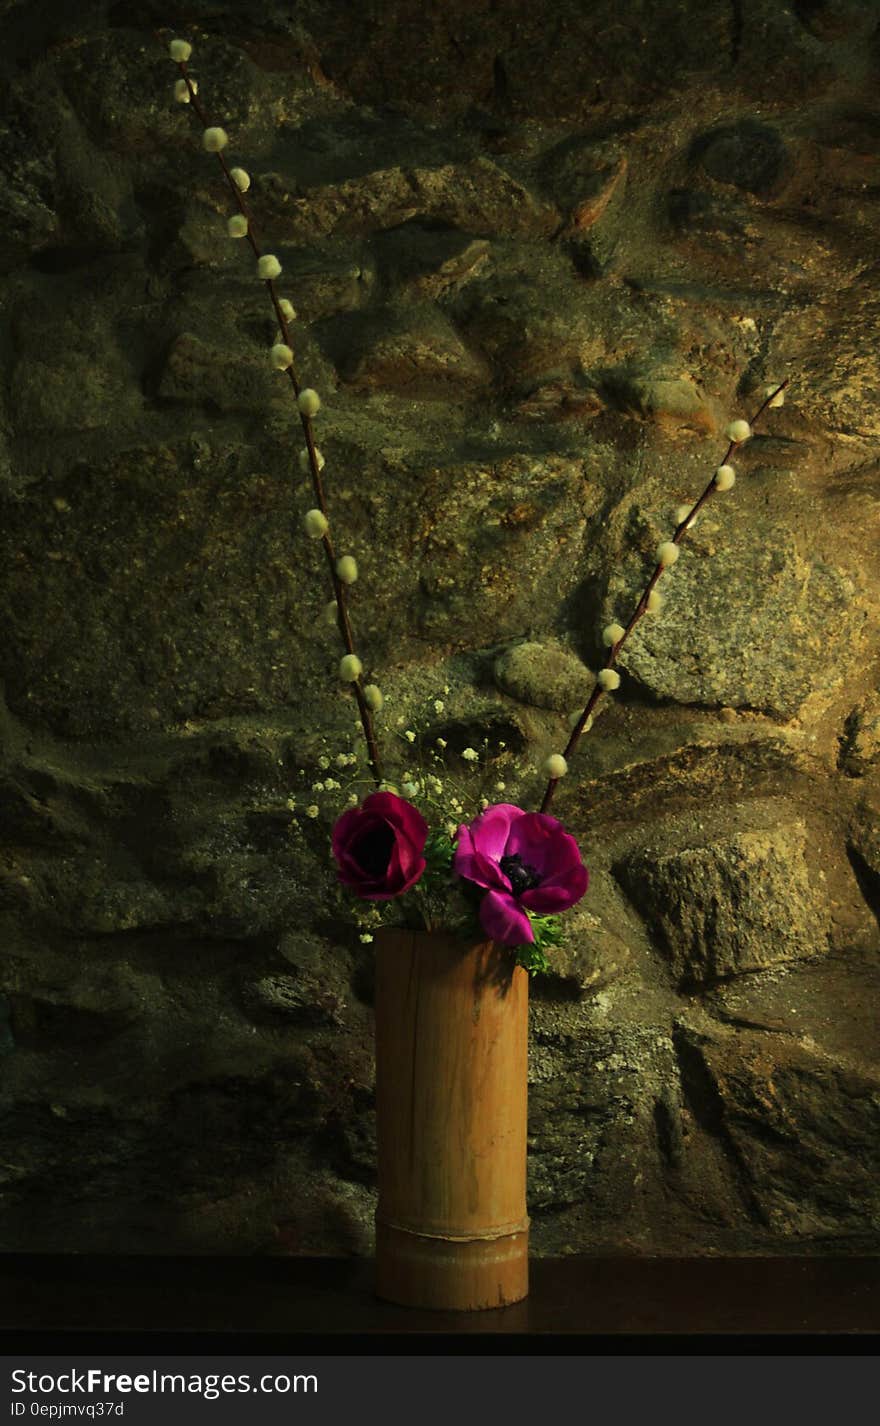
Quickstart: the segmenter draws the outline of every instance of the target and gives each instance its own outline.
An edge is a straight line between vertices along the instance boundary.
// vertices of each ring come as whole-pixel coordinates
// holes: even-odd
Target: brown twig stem
[[[329,532],[320,537],[335,595],[338,628],[347,654],[356,654],[345,588],[336,571],[337,556]],[[382,776],[377,742],[371,712],[366,701],[362,674],[351,685],[356,701],[367,746],[370,765],[377,786],[381,784]],[[322,513],[327,517],[327,503],[316,451],[312,419],[300,411],[315,498]],[[223,152],[218,150],[216,156],[239,211],[247,222],[246,237],[257,261],[262,255],[255,227],[243,194],[233,179]],[[187,69],[186,61],[176,61],[177,67],[188,88],[191,106],[205,129],[213,126],[197,94]],[[281,331],[284,344],[293,349],[286,318],[281,308],[273,279],[266,279],[265,283]],[[286,369],[295,399],[299,396],[301,388],[294,362]],[[157,34],[156,38],[165,46],[165,41]]]
[[[658,562],[653,570],[620,639],[609,648],[603,668],[612,668],[624,644],[647,610],[649,596],[667,567]],[[568,761],[574,752],[595,707],[604,692],[597,679],[584,709],[570,735],[563,757]],[[681,544],[703,506],[717,490],[714,471],[712,477],[695,504],[675,530],[670,542],[677,545]],[[752,430],[771,403],[788,385],[791,379],[787,378],[768,394],[748,424]],[[550,806],[559,778],[549,778],[539,810],[545,814]],[[743,443],[731,440],[721,464],[727,464],[735,450]]]

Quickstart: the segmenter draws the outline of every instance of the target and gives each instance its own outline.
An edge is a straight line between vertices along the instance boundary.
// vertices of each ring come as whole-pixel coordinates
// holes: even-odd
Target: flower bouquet
[[[376,903],[418,894],[426,929],[381,933],[377,952],[376,1031],[379,1198],[377,1213],[377,1288],[380,1295],[411,1305],[469,1309],[504,1305],[526,1296],[528,1280],[528,1219],[526,1211],[528,976],[547,964],[546,951],[559,937],[558,916],[584,895],[589,879],[576,842],[555,818],[504,802],[488,806],[468,823],[433,829],[414,803],[388,791],[378,791],[341,815],[333,830],[333,850],[341,882],[358,896]]]
[[[563,750],[546,752],[539,774],[546,782],[536,811],[457,787],[443,737],[434,738],[428,761],[400,769],[399,784],[384,780],[375,723],[386,703],[378,684],[366,682],[349,611],[349,591],[359,578],[356,559],[337,550],[325,492],[325,461],[314,436],[323,401],[297,374],[291,330],[296,309],[276,288],[283,268],[275,254],[262,252],[245,198],[252,182],[246,169],[226,165],[227,132],[209,121],[188,65],[192,45],[176,38],[168,48],[179,70],[174,96],[198,115],[204,149],[216,156],[235,208],[227,221],[228,235],[249,244],[279,328],[266,360],[290,383],[305,441],[298,460],[312,487],[314,504],[302,514],[305,535],[320,545],[333,593],[327,613],[341,635],[340,679],[355,700],[372,790],[363,798],[353,791],[332,828],[332,850],[339,881],[361,908],[361,941],[377,941],[375,995],[378,1139],[377,1286],[380,1295],[411,1305],[467,1309],[500,1306],[526,1296],[528,1283],[526,1188],[527,1026],[529,976],[548,969],[565,932],[564,916],[587,892],[589,877],[575,837],[548,811],[583,734],[591,728],[596,704],[620,686],[619,655],[637,623],[661,610],[660,578],[670,570],[704,504],[736,482],[731,460],[767,407],[782,405],[784,382],[768,390],[751,423],[737,418],[727,428],[727,451],[697,500],[677,510],[675,531],[657,547],[648,580],[626,624],[611,623],[602,631],[607,657]],[[478,750],[464,747],[459,758],[470,774],[481,759]],[[313,785],[318,791],[346,791],[332,776]],[[340,768],[358,762],[357,754],[342,753],[335,759]],[[417,734],[408,728],[402,739],[415,749]],[[504,793],[507,784],[496,779],[492,791]]]

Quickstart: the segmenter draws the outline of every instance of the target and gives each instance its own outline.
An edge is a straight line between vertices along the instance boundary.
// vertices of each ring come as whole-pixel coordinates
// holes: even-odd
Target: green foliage
[[[532,975],[551,970],[551,965],[546,952],[563,944],[565,936],[564,928],[558,915],[536,915],[527,911],[534,935],[534,941],[515,948],[516,963],[522,966]]]
[[[470,942],[486,939],[479,918],[479,907],[484,894],[483,888],[454,876],[452,867],[456,846],[445,829],[434,829],[429,834],[424,850],[426,869],[419,881],[402,900],[403,923],[433,930],[443,928]],[[511,949],[516,961],[532,975],[551,970],[547,952],[563,944],[565,932],[559,915],[538,915],[527,911],[534,935],[534,941]]]
[[[426,869],[422,880],[428,879],[430,885],[445,884],[451,870],[455,848],[451,839],[445,829],[435,829],[429,833],[424,850]]]
[[[418,921],[430,930],[449,924],[449,902],[453,888],[452,864],[455,847],[445,829],[434,829],[429,833],[424,850],[426,865],[425,871],[412,892],[417,910]],[[406,898],[409,907],[414,904]]]

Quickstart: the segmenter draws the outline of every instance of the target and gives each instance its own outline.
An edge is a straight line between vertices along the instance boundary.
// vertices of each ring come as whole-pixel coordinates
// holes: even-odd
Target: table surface
[[[589,1258],[533,1259],[530,1265],[530,1295],[507,1308],[468,1313],[418,1310],[383,1302],[375,1296],[372,1261],[361,1259],[90,1256],[0,1254],[0,1340],[5,1348],[36,1350],[49,1335],[72,1352],[95,1345],[131,1347],[137,1337],[146,1350],[288,1350],[297,1345],[343,1354],[358,1350],[392,1350],[394,1343],[443,1342],[442,1351],[469,1340],[468,1350],[531,1350],[545,1338],[565,1342],[576,1352],[586,1340],[682,1338],[724,1335],[846,1334],[852,1336],[880,1334],[880,1257],[824,1258]]]

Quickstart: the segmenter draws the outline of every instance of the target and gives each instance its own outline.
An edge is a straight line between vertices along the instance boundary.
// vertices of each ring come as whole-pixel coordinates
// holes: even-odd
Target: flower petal
[[[487,888],[494,888],[510,892],[511,884],[496,861],[488,857],[475,843],[472,833],[472,828],[462,824],[459,828],[456,850],[453,861],[453,871],[457,875]]]
[[[562,829],[562,824],[545,814],[526,814],[511,832],[511,844],[525,863],[534,867],[540,878],[540,886],[533,889],[540,893],[561,887],[572,895],[566,905],[571,905],[583,895],[586,888],[586,871],[576,839]],[[536,910],[540,907],[534,899],[523,903]],[[549,907],[555,898],[550,897],[546,902]]]
[[[380,816],[386,820],[397,830],[404,830],[415,843],[421,837],[423,846],[429,830],[427,821],[413,804],[394,794],[386,792],[375,792],[365,798],[360,810]],[[351,809],[355,812],[359,809]]]
[[[580,867],[572,869],[565,879],[560,878],[559,884],[545,883],[525,891],[519,898],[520,904],[539,914],[552,914],[569,909],[585,894],[589,880],[587,868],[581,863]]]
[[[341,814],[333,826],[331,838],[332,851],[337,860],[341,858],[355,828],[362,817],[362,810],[358,808],[351,808]]]
[[[402,895],[418,881],[426,868],[426,863],[423,857],[413,854],[411,849],[402,855],[400,839],[392,851],[387,872],[375,890],[359,892],[365,899],[382,900],[392,899]]]
[[[534,940],[534,936],[528,916],[523,912],[509,893],[490,891],[482,899],[479,911],[480,922],[487,935],[498,944],[514,947]]]
[[[507,850],[508,855],[519,855],[525,863],[532,865],[543,876],[552,874],[567,835],[558,821],[546,814],[534,813],[525,813],[511,828]]]
[[[508,843],[511,827],[525,815],[521,809],[512,804],[500,803],[489,807],[472,821],[469,828],[475,848],[492,860],[498,862],[508,849]]]
[[[396,842],[389,866],[389,885],[394,875],[411,885],[410,878],[420,860],[424,868],[423,846],[412,841],[403,830],[398,830],[396,834]]]
[[[588,870],[579,858],[567,867],[559,869],[555,874],[542,881],[539,887],[534,889],[541,891],[553,891],[559,888],[570,890],[582,886],[573,899],[578,900],[586,891],[588,884]]]
[[[384,900],[399,896],[417,882],[426,868],[423,852],[429,829],[423,815],[410,803],[392,793],[373,793],[366,798],[362,806],[348,810],[337,819],[332,832],[332,850],[338,865],[338,880],[363,899]]]

